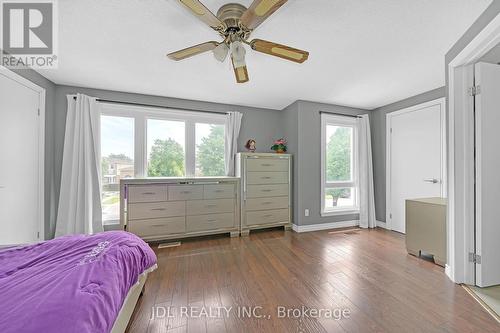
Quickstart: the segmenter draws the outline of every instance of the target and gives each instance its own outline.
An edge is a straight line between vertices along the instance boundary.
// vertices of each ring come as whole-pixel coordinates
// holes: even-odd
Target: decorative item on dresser
[[[240,226],[240,182],[238,177],[204,177],[202,178],[165,178],[121,179],[120,184],[120,219],[122,228],[137,235],[145,240],[163,240],[215,234],[230,233],[232,237],[239,236]]]
[[[292,156],[288,154],[262,153],[239,153],[237,159],[237,164],[236,168],[237,176],[241,177],[242,183],[241,228],[241,235],[248,235],[250,230],[280,226],[284,226],[287,231],[291,228],[291,166]]]

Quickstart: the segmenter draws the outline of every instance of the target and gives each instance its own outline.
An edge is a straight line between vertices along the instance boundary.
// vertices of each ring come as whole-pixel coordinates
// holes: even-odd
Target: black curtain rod
[[[358,118],[362,118],[361,115],[350,115],[338,113],[323,111],[318,112],[321,114],[322,114],[322,113],[335,115],[347,117]]]
[[[209,113],[216,114],[228,114],[227,112],[213,111],[199,110],[187,108],[177,107],[171,107],[158,105],[148,104],[129,102],[111,100],[101,99],[98,98],[97,101],[100,102],[104,103],[123,104],[137,106],[150,107],[167,109],[174,110],[190,111],[195,112]],[[76,100],[76,96],[73,96],[74,100]]]

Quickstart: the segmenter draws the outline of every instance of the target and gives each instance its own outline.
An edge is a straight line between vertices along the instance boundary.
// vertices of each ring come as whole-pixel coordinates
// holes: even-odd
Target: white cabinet
[[[240,182],[238,178],[232,177],[215,177],[217,178],[188,179],[184,178],[166,179],[122,179],[120,185],[120,221],[124,229],[146,240],[152,240],[174,239],[213,234],[230,233],[232,237],[240,235]]]
[[[291,168],[292,156],[288,154],[260,153],[239,153],[237,159],[237,164],[236,168],[237,176],[241,178],[242,184],[241,225],[241,235],[247,235],[251,230],[256,229],[283,226],[287,229],[291,228],[291,187],[292,172]]]

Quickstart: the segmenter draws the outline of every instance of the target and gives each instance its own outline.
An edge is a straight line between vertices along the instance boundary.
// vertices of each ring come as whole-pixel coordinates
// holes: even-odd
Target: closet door
[[[39,160],[39,101],[40,93],[33,90],[22,83],[22,79],[16,80],[15,75],[0,71],[0,245],[30,243],[38,240],[40,222],[43,218],[40,214],[40,187],[43,181],[40,177],[40,163],[44,162]]]
[[[388,193],[387,221],[390,228],[395,231],[406,234],[405,213],[405,200],[410,199],[440,197],[444,194],[443,171],[444,151],[443,147],[444,131],[444,102],[437,100],[410,108],[394,112],[387,115],[388,143],[387,153]]]

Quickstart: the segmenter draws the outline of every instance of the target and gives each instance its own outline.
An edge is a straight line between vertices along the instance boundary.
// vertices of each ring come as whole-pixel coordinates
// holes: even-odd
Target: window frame
[[[226,125],[226,117],[224,113],[219,114],[177,110],[173,109],[166,109],[142,106],[138,106],[101,102],[101,115],[107,116],[126,117],[134,118],[134,165],[136,178],[147,178],[147,163],[148,159],[147,152],[147,120],[150,119],[172,121],[181,121],[185,123],[185,177],[190,178],[195,177],[196,159],[196,133],[195,128],[197,123],[220,125]]]
[[[359,158],[358,143],[359,127],[357,118],[353,117],[334,115],[325,113],[321,113],[321,195],[321,200],[320,216],[329,216],[355,214],[359,214]],[[327,126],[333,126],[350,127],[353,131],[351,147],[351,180],[347,181],[327,181],[326,171],[327,147],[327,140],[326,136],[327,130]],[[354,188],[354,206],[350,207],[344,207],[329,209],[325,208],[325,203],[326,191],[333,188]]]
[[[100,112],[99,117],[104,116],[132,118],[134,122],[134,178],[148,178],[147,171],[148,156],[147,155],[147,119],[174,121],[182,121],[185,125],[185,178],[194,178],[196,165],[196,133],[195,129],[197,123],[220,125],[226,126],[226,117],[224,113],[219,114],[190,111],[185,111],[173,109],[167,109],[143,106],[138,106],[123,104],[100,102]],[[102,221],[104,225],[108,225],[119,224],[119,219]],[[101,143],[99,139],[99,155]],[[152,178],[162,178],[160,177],[149,177]],[[102,156],[99,157],[102,162]]]

